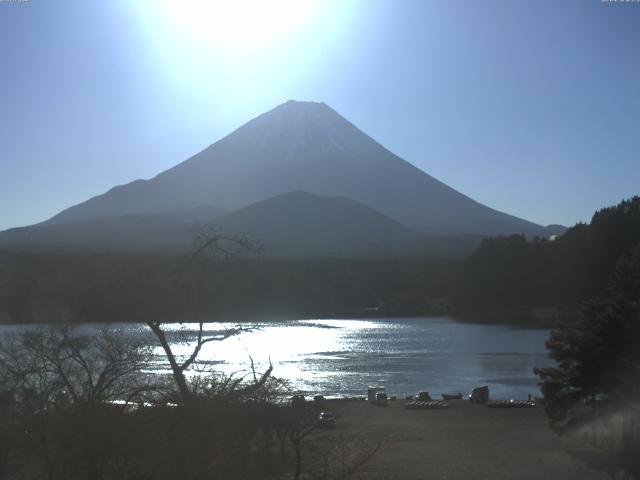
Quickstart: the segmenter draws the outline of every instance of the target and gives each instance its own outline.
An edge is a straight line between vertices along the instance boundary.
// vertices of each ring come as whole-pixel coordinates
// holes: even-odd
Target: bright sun
[[[150,73],[174,84],[180,93],[201,102],[211,100],[211,107],[220,110],[225,103],[220,92],[234,97],[234,105],[248,104],[259,98],[269,98],[273,101],[291,98],[297,81],[314,72],[323,72],[322,65],[331,59],[331,55],[338,47],[343,52],[343,39],[352,16],[356,10],[355,1],[334,0],[138,0],[126,3],[144,33],[144,47],[150,50],[153,63],[148,64]]]
[[[231,0],[227,1],[213,0],[168,0],[165,4],[166,14],[183,33],[191,36],[204,47],[230,50],[259,50],[287,36],[292,30],[302,28],[304,21],[312,15],[314,8],[317,4],[317,0]]]

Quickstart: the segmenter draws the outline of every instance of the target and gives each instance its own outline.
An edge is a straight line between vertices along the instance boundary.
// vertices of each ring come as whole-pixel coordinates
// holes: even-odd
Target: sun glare
[[[249,0],[219,1],[193,0],[170,0],[166,2],[166,14],[183,33],[190,36],[204,47],[231,50],[259,50],[283,38],[293,30],[302,27],[305,20],[310,17],[317,2],[313,0],[277,0],[271,1]]]
[[[156,76],[169,83],[186,103],[193,100],[199,111],[205,112],[213,110],[223,116],[226,102],[216,100],[220,91],[234,98],[233,106],[227,113],[232,113],[245,108],[255,114],[268,103],[280,101],[295,96],[292,87],[300,79],[319,69],[330,59],[338,47],[341,53],[344,49],[342,40],[356,8],[356,2],[336,0],[242,0],[229,1],[181,0],[141,0],[126,3],[127,8],[139,23],[145,48],[153,62],[148,64]]]

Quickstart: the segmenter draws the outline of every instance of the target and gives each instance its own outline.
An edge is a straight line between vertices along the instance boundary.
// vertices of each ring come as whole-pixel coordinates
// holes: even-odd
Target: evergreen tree
[[[602,435],[594,426],[591,438],[593,445],[606,451],[610,466],[609,473],[621,469],[632,478],[640,478],[640,409],[637,402],[640,397],[640,242],[631,254],[624,255],[618,264],[609,286],[603,297],[584,303],[580,313],[562,324],[552,331],[547,344],[551,356],[557,363],[557,367],[536,369],[536,373],[542,378],[541,388],[544,395],[544,405],[553,428],[561,433],[576,427],[607,425],[607,435]]]

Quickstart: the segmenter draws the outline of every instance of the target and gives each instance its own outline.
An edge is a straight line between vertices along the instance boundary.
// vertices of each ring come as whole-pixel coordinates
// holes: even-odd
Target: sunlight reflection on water
[[[527,398],[527,394],[541,395],[532,368],[554,364],[546,352],[544,343],[548,336],[548,330],[517,329],[506,326],[458,323],[447,317],[413,318],[343,320],[335,319],[299,320],[242,325],[256,327],[224,341],[205,344],[198,358],[201,365],[227,375],[234,373],[241,375],[249,373],[252,358],[258,372],[266,370],[270,362],[274,365],[273,375],[289,381],[293,387],[309,395],[319,393],[330,396],[364,395],[368,385],[385,385],[389,394],[402,396],[426,389],[437,396],[442,393],[469,393],[474,386],[489,384],[492,399]],[[185,356],[191,353],[196,338],[197,324],[164,325],[176,356]],[[108,326],[158,345],[148,328],[141,324],[122,323]],[[204,328],[209,335],[236,327],[238,323],[207,323]],[[157,371],[168,371],[162,349],[157,345],[153,368]],[[77,327],[79,333],[93,334],[103,326],[83,323]],[[3,326],[2,332],[17,331],[34,326]]]
[[[489,384],[493,398],[526,398],[528,394],[540,395],[533,367],[553,364],[546,354],[544,343],[549,331],[510,328],[505,326],[457,323],[446,317],[432,318],[342,320],[308,320],[259,324],[256,329],[225,340],[205,345],[200,356],[201,360],[215,365],[216,370],[225,374],[249,371],[252,357],[258,371],[264,371],[272,362],[275,375],[291,382],[294,387],[308,394],[319,393],[327,395],[363,395],[369,384],[383,384],[391,394],[402,396],[425,389],[435,394],[457,392],[468,393],[474,386]],[[174,326],[174,332],[182,331],[186,339],[195,340],[193,327]],[[236,324],[206,324],[209,332],[233,328]],[[175,345],[177,355],[188,355],[190,345]],[[159,359],[163,351],[158,348]]]

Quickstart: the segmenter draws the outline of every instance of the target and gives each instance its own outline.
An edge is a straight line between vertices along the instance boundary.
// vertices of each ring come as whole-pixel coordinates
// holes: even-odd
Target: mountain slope
[[[290,101],[254,119],[198,154],[149,180],[140,180],[118,187],[62,212],[46,222],[50,224],[135,213],[147,213],[173,211],[204,204],[214,204],[231,211],[274,196],[293,191],[305,191],[314,194],[350,198],[411,228],[432,234],[462,234],[485,235],[520,233],[542,235],[558,232],[486,207],[445,185],[392,153],[369,137],[325,104]]]
[[[198,208],[163,214],[133,214],[85,219],[62,223],[44,223],[28,227],[13,228],[0,233],[0,248],[18,251],[97,252],[113,251],[124,252],[186,252],[193,239],[193,229],[196,225],[210,222],[224,213],[220,208],[210,206]]]
[[[352,257],[381,256],[403,257],[407,256],[430,257],[459,257],[470,254],[479,244],[483,237],[476,235],[435,236],[419,233],[357,202],[341,197],[328,197],[299,192],[291,192],[253,204],[215,220],[211,223],[224,232],[247,234],[265,247],[265,254],[276,256],[348,256]]]
[[[291,192],[259,202],[206,223],[221,232],[245,236],[262,245],[267,256],[405,256],[412,253],[424,253],[425,245],[424,236],[352,200],[335,197],[324,197],[301,192]],[[0,247],[18,250],[98,253],[115,251],[124,252],[147,252],[186,253],[190,249],[197,224],[172,216],[134,214],[14,229],[0,234]]]

